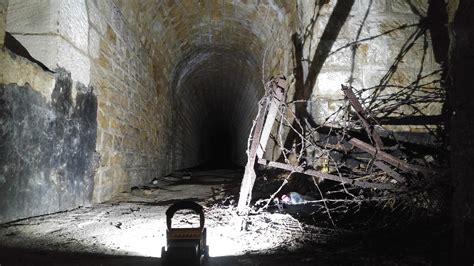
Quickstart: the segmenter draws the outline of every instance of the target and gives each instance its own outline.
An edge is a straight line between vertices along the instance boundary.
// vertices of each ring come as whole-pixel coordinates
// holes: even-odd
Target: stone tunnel
[[[465,13],[474,8],[468,0],[304,0],[290,1],[268,0],[196,0],[174,1],[144,0],[82,0],[46,1],[0,0],[1,77],[0,84],[0,224],[82,207],[92,207],[114,199],[119,195],[173,173],[205,165],[218,169],[231,166],[241,169],[246,165],[251,134],[261,99],[265,94],[265,85],[273,76],[284,75],[287,80],[284,111],[293,110],[295,117],[306,123],[298,134],[312,134],[308,126],[331,128],[318,136],[331,135],[332,129],[357,136],[365,132],[360,123],[346,131],[349,116],[362,119],[357,110],[351,110],[340,84],[352,86],[376,119],[385,143],[397,143],[405,149],[429,150],[443,155],[424,155],[424,163],[448,169],[461,169],[458,174],[448,174],[453,189],[448,202],[467,202],[452,208],[453,247],[459,247],[457,254],[469,249],[473,216],[464,215],[472,204],[473,180],[468,178],[471,167],[462,154],[472,155],[472,143],[462,144],[456,136],[473,137],[468,117],[472,112],[466,105],[465,90],[474,84],[466,78],[472,71],[472,20]],[[304,150],[304,167],[325,172],[321,154],[309,147],[288,140],[296,126],[282,117],[276,124],[265,151],[265,159],[291,165],[290,149]],[[417,163],[417,159],[401,156],[404,162]],[[373,137],[367,130],[368,138],[361,138],[369,143]],[[400,156],[387,148],[388,156]],[[349,110],[340,116],[340,110]],[[468,260],[465,254],[458,258]]]

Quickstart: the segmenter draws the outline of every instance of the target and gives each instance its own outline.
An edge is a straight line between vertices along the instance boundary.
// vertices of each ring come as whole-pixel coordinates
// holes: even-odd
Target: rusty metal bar
[[[377,161],[373,164],[397,181],[401,183],[405,183],[406,181],[406,179],[398,173],[392,169],[391,170],[390,166],[381,161]]]
[[[408,172],[420,172],[425,174],[434,173],[436,172],[431,169],[420,166],[410,164],[382,151],[376,149],[375,147],[356,138],[351,138],[348,142],[353,145],[362,150],[374,156],[378,159],[383,161],[401,170]]]
[[[363,181],[356,180],[345,177],[342,177],[334,175],[322,173],[318,171],[309,169],[305,169],[302,167],[295,167],[295,166],[283,163],[271,161],[268,161],[264,159],[259,159],[258,162],[259,164],[272,167],[294,172],[305,174],[307,175],[321,178],[331,180],[364,188],[369,188],[387,190],[401,190],[393,184],[387,183],[379,183]]]
[[[363,107],[354,93],[352,89],[352,87],[348,86],[340,85],[342,86],[342,90],[349,102],[356,112],[357,115],[362,122],[367,133],[369,137],[374,143],[378,150],[383,148],[383,143],[379,135],[374,129],[372,125],[368,122],[368,118],[367,115],[368,113]]]

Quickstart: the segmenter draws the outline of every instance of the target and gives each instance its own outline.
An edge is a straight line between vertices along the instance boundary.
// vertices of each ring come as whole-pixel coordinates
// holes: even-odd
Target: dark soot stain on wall
[[[72,99],[72,82],[70,73],[58,68],[56,72],[56,84],[49,103],[43,96],[28,85],[22,86],[16,84],[0,85],[0,223],[37,215],[59,211],[90,204],[92,199],[93,185],[93,178],[97,160],[95,149],[97,126],[96,118],[97,110],[97,99],[91,88],[78,83],[75,104]]]

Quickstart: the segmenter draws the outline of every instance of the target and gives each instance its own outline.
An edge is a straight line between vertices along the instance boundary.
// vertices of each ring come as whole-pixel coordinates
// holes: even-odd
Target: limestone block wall
[[[144,49],[139,37],[136,33],[137,29],[127,23],[118,7],[111,1],[86,1],[89,21],[89,55],[91,62],[91,84],[96,88],[98,96],[98,117],[97,150],[101,155],[101,163],[95,178],[95,187],[94,200],[99,202],[108,199],[112,196],[131,187],[148,182],[155,177],[169,173],[171,169],[170,148],[166,128],[171,126],[169,114],[169,100],[157,83],[154,78],[154,67],[152,59]]]
[[[46,105],[54,104],[54,91],[58,85],[56,76],[60,67],[71,73],[71,88],[69,93],[74,107],[79,96],[83,93],[80,89],[82,84],[91,86],[90,92],[97,98],[95,110],[86,110],[94,119],[95,126],[92,151],[94,157],[86,160],[85,166],[90,172],[91,181],[75,199],[59,205],[57,198],[51,197],[51,204],[44,204],[45,208],[34,208],[15,199],[22,198],[21,191],[26,189],[32,191],[31,195],[39,195],[45,189],[38,185],[20,186],[17,194],[2,198],[2,204],[8,201],[16,202],[10,206],[23,210],[18,212],[20,216],[3,215],[1,219],[3,221],[51,212],[109,199],[114,195],[131,187],[148,181],[157,176],[171,172],[171,161],[169,157],[168,137],[160,127],[170,121],[165,110],[169,101],[159,91],[152,75],[154,67],[138,36],[133,33],[137,30],[128,25],[113,2],[109,1],[40,1],[2,1],[0,7],[0,29],[3,44],[5,32],[9,32],[31,57],[48,68],[44,70],[36,64],[11,52],[8,46],[1,51],[1,79],[2,89],[10,93],[12,89],[25,87],[44,98],[42,102]],[[44,178],[53,178],[48,173],[62,172],[71,180],[79,184],[84,176],[61,166],[52,164],[45,172],[41,165],[32,165],[30,174],[25,174],[20,177],[27,182],[37,180],[33,172],[41,172],[45,174]],[[2,165],[10,164],[14,157],[4,156],[6,150],[2,150]],[[31,104],[28,99],[15,104],[27,106]],[[14,105],[4,105],[5,101],[1,103],[3,112]],[[61,134],[70,135],[71,131],[66,126]],[[34,119],[48,119],[43,112]],[[47,154],[38,153],[34,156],[49,158]],[[43,145],[40,139],[35,139],[38,143],[30,145]],[[74,155],[73,151],[63,150],[66,154]],[[61,190],[66,189],[63,183],[58,183]],[[24,128],[25,132],[35,133],[31,129]],[[50,131],[41,127],[37,130]],[[2,134],[2,142],[6,140]]]

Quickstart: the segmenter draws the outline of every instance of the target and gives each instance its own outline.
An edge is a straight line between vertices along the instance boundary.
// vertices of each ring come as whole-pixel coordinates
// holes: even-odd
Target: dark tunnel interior
[[[173,135],[182,136],[180,145],[177,149],[194,151],[188,154],[184,154],[185,159],[199,164],[230,165],[245,165],[245,152],[252,122],[256,115],[257,103],[263,92],[260,75],[260,68],[257,64],[256,55],[247,50],[240,51],[236,48],[210,47],[198,51],[194,51],[179,64],[174,76],[175,94],[173,95],[176,106],[174,113],[176,120],[175,128],[179,131]]]

